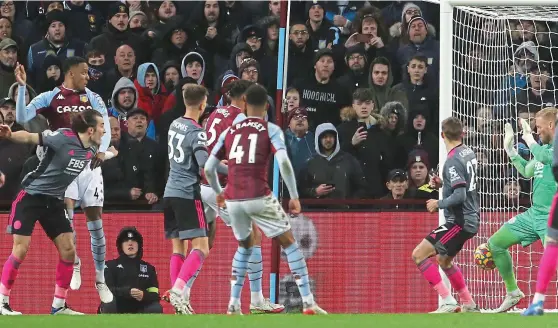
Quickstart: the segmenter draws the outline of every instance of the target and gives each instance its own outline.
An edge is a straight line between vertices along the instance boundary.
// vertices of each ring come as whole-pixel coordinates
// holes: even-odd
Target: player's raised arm
[[[526,178],[530,178],[533,176],[531,173],[530,177],[527,173],[526,168],[528,161],[519,155],[514,145],[515,133],[510,123],[506,123],[505,126],[504,144],[504,148],[513,165],[518,171],[520,175]]]
[[[101,140],[101,144],[98,151],[104,154],[110,145],[111,137],[109,126],[110,128],[110,123],[108,115],[108,111],[104,102],[99,95],[89,90],[87,90],[91,104],[94,110],[98,111],[102,115],[105,128],[105,133]]]
[[[17,143],[21,143],[32,144],[36,145],[41,143],[41,136],[37,133],[30,133],[23,130],[15,132],[12,132],[8,125],[0,125],[0,139],[7,139]]]
[[[295,173],[288,155],[284,141],[284,137],[283,133],[278,126],[271,123],[268,124],[269,132],[269,136],[272,144],[275,151],[275,157],[278,162],[279,167],[281,175],[286,185],[290,195],[291,199],[299,199],[295,177]]]
[[[16,122],[23,124],[29,121],[34,118],[39,110],[49,107],[50,102],[53,96],[53,91],[48,91],[40,94],[34,98],[32,100],[27,106],[25,102],[26,86],[26,74],[25,69],[22,65],[18,63],[15,69],[15,76],[18,83],[18,96],[16,102]]]

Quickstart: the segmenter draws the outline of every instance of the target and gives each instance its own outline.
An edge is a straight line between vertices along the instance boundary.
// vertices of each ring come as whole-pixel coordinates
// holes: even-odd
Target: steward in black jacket
[[[110,303],[102,303],[99,307],[99,313],[164,313],[159,301],[158,283],[157,274],[154,266],[142,260],[143,252],[143,237],[135,227],[124,227],[120,232],[116,240],[116,244],[120,257],[106,262],[105,273],[106,284],[114,295],[114,300]]]

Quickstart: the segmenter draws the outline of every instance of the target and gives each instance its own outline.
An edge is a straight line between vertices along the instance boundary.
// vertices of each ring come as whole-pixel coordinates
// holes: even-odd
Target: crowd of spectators
[[[270,103],[267,120],[283,125],[289,154],[296,172],[301,195],[306,198],[367,199],[420,199],[437,198],[437,192],[428,187],[429,175],[438,165],[438,82],[440,49],[437,39],[439,7],[428,2],[381,1],[292,1],[290,23],[288,27],[287,86],[282,99],[276,99],[277,68],[281,1],[132,1],[110,2],[84,1],[0,1],[0,119],[13,128],[38,132],[49,127],[41,115],[22,126],[15,119],[15,101],[18,89],[13,70],[18,61],[25,66],[28,78],[26,97],[27,104],[38,94],[60,85],[64,79],[63,62],[69,56],[82,56],[89,64],[88,88],[100,95],[109,108],[111,140],[120,155],[103,163],[106,202],[140,200],[154,205],[162,195],[167,169],[167,132],[171,121],[185,113],[181,90],[184,83],[197,83],[210,89],[209,104],[203,119],[217,106],[227,105],[226,86],[237,78],[260,83],[268,89]],[[21,168],[35,150],[0,140],[0,170],[6,174],[6,186],[0,190],[0,200],[10,201],[19,186]],[[534,88],[516,94],[518,99],[535,95],[546,99],[552,96],[536,86],[547,82],[540,78],[529,83]],[[478,107],[478,120],[491,121],[493,111]],[[466,122],[469,127],[483,128],[476,123]],[[541,73],[549,67],[540,66],[535,73]]]

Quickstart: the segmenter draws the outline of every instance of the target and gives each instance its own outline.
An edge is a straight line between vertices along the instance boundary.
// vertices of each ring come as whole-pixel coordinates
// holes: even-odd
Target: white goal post
[[[481,222],[478,235],[468,243],[457,259],[474,298],[482,309],[496,309],[506,294],[503,282],[496,270],[484,272],[473,264],[473,253],[476,246],[487,241],[491,234],[520,211],[530,207],[530,181],[519,176],[502,157],[503,126],[507,121],[516,124],[515,120],[520,114],[530,116],[541,108],[558,106],[558,99],[547,92],[546,98],[529,97],[528,88],[534,83],[547,83],[549,92],[556,94],[554,84],[549,82],[558,83],[558,1],[538,0],[483,0],[431,0],[440,4],[440,85],[440,125],[445,118],[453,116],[460,117],[467,126],[465,141],[484,161],[483,169],[478,173],[481,199]],[[528,247],[512,247],[511,252],[519,288],[528,296],[518,305],[518,309],[526,307],[534,293],[538,264],[542,250],[541,242],[537,242]],[[554,279],[550,286],[545,307],[558,310],[557,284]],[[518,184],[525,186],[516,198],[508,196],[505,191]],[[447,156],[444,144],[440,137],[440,169]],[[444,223],[444,214],[440,211],[440,223]],[[535,75],[541,77],[536,80],[529,80]],[[519,202],[520,194],[526,203]],[[528,152],[524,152],[525,157],[529,156]]]

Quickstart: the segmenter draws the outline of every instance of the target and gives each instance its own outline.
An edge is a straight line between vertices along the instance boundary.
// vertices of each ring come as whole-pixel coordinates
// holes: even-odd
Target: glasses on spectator
[[[304,30],[296,30],[291,33],[297,36],[304,36],[308,34],[308,31]]]
[[[0,7],[13,7],[14,5],[14,3],[12,2],[8,2],[0,4]]]
[[[348,56],[348,60],[360,60],[364,59],[364,56],[360,55],[353,55],[349,57]]]
[[[408,9],[406,12],[406,14],[415,16],[416,15],[420,15],[420,10],[414,9]]]
[[[303,115],[296,115],[298,116],[293,116],[294,119],[299,120],[303,120],[307,119],[307,116]]]
[[[263,39],[255,36],[253,36],[248,38],[247,37],[247,41],[255,42],[260,41]]]
[[[258,72],[258,70],[256,69],[247,69],[242,72],[244,72],[248,74],[257,74]]]

